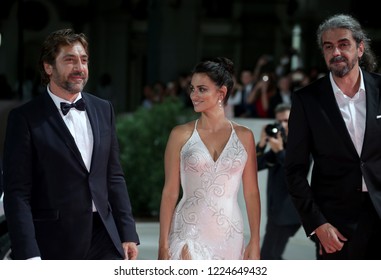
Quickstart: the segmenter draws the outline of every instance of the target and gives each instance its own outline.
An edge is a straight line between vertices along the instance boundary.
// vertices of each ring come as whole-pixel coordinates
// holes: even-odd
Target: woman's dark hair
[[[82,44],[88,56],[88,44],[86,36],[83,33],[77,34],[71,29],[62,29],[51,33],[46,39],[43,44],[41,50],[38,66],[40,72],[41,78],[41,84],[46,85],[50,82],[49,76],[45,71],[44,66],[44,62],[51,65],[55,65],[55,60],[59,52],[61,47],[64,46],[72,45],[77,42]]]
[[[367,71],[374,71],[377,66],[377,60],[373,52],[370,47],[371,40],[366,33],[362,28],[360,24],[356,19],[349,15],[343,14],[337,14],[330,17],[320,24],[317,31],[317,42],[321,50],[323,49],[322,34],[328,30],[332,29],[341,28],[351,31],[353,37],[356,42],[357,46],[362,42],[364,43],[364,53],[359,62],[360,67]]]
[[[203,73],[207,75],[218,87],[227,86],[227,92],[225,96],[223,102],[225,106],[228,99],[233,89],[234,83],[233,79],[234,71],[234,66],[233,62],[229,59],[224,57],[217,57],[217,58],[200,62],[194,68],[191,73],[192,75],[196,73]]]

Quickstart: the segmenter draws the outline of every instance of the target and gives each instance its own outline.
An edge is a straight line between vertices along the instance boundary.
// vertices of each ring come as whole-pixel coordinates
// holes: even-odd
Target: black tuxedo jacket
[[[87,170],[73,138],[52,99],[47,92],[9,113],[4,152],[4,206],[14,259],[24,259],[40,255],[44,259],[83,259],[89,249],[92,233],[92,199],[114,244],[122,256],[124,256],[121,243],[128,241],[139,243],[123,172],[119,160],[119,151],[114,122],[114,113],[111,103],[86,93],[82,93],[82,97],[86,103],[86,110],[91,124],[94,140],[91,169]]]
[[[307,235],[311,234],[317,227],[326,222],[331,223],[349,238],[357,223],[362,200],[361,189],[363,176],[365,180],[371,199],[380,217],[381,217],[381,90],[381,75],[363,71],[366,94],[366,124],[362,152],[358,154],[352,141],[334,96],[333,90],[328,75],[294,93],[292,107],[289,120],[289,129],[285,169],[289,191],[300,214]],[[313,157],[313,168],[310,185],[307,179],[310,153]]]

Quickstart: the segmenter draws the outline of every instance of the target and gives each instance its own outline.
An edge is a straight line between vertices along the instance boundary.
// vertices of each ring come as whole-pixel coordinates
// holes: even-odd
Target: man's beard
[[[333,74],[333,75],[341,78],[348,74],[354,67],[358,58],[356,56],[350,63],[345,57],[339,56],[333,58],[328,62],[330,63],[328,67],[329,69]],[[346,64],[342,67],[343,66],[336,67],[338,66],[333,66],[331,65],[335,62],[343,62]]]
[[[72,75],[79,76],[83,76],[84,78],[84,74],[79,72],[74,73],[70,74],[68,78],[67,79],[60,75],[56,72],[54,76],[53,74],[53,79],[54,81],[57,85],[58,86],[62,88],[68,92],[75,94],[82,91],[86,84],[88,80],[88,78],[83,79],[82,83],[74,83],[69,81],[70,76]]]
[[[82,91],[85,86],[87,82],[87,79],[85,79],[81,84],[73,83],[72,83],[68,81],[63,81],[60,85],[62,88],[71,93],[75,94]]]

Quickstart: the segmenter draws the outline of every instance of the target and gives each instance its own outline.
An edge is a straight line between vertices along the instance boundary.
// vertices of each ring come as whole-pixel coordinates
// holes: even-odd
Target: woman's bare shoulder
[[[246,144],[253,141],[254,139],[253,131],[249,128],[247,127],[232,121],[233,126],[236,133],[238,137],[241,141],[242,143]]]
[[[252,134],[252,130],[249,128],[245,126],[232,121],[232,122],[235,132],[236,130],[237,135],[238,133],[243,134]]]
[[[177,125],[172,129],[171,134],[171,138],[181,145],[185,144],[185,143],[191,136],[195,127],[195,121],[190,121],[190,122],[183,124]]]
[[[172,133],[181,134],[188,133],[193,131],[195,126],[195,121],[191,121],[186,123],[177,125],[172,129]]]

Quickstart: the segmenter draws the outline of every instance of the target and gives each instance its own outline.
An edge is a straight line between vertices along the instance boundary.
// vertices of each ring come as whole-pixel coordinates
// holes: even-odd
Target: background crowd
[[[273,55],[265,54],[260,55],[258,60],[255,65],[243,68],[237,71],[234,76],[235,83],[232,94],[225,108],[227,117],[232,118],[265,118],[273,119],[276,106],[282,103],[287,104],[291,104],[291,93],[296,90],[310,83],[325,74],[324,70],[314,67],[307,69],[303,67],[303,63],[295,67],[290,66],[292,57],[297,55],[293,52],[284,56],[278,61],[274,61]],[[181,73],[176,80],[172,80],[167,82],[159,81],[152,84],[146,83],[143,90],[141,105],[145,108],[151,108],[153,104],[157,104],[168,98],[172,98],[180,100],[185,106],[191,108],[192,104],[189,97],[188,88],[191,76],[187,73]]]

